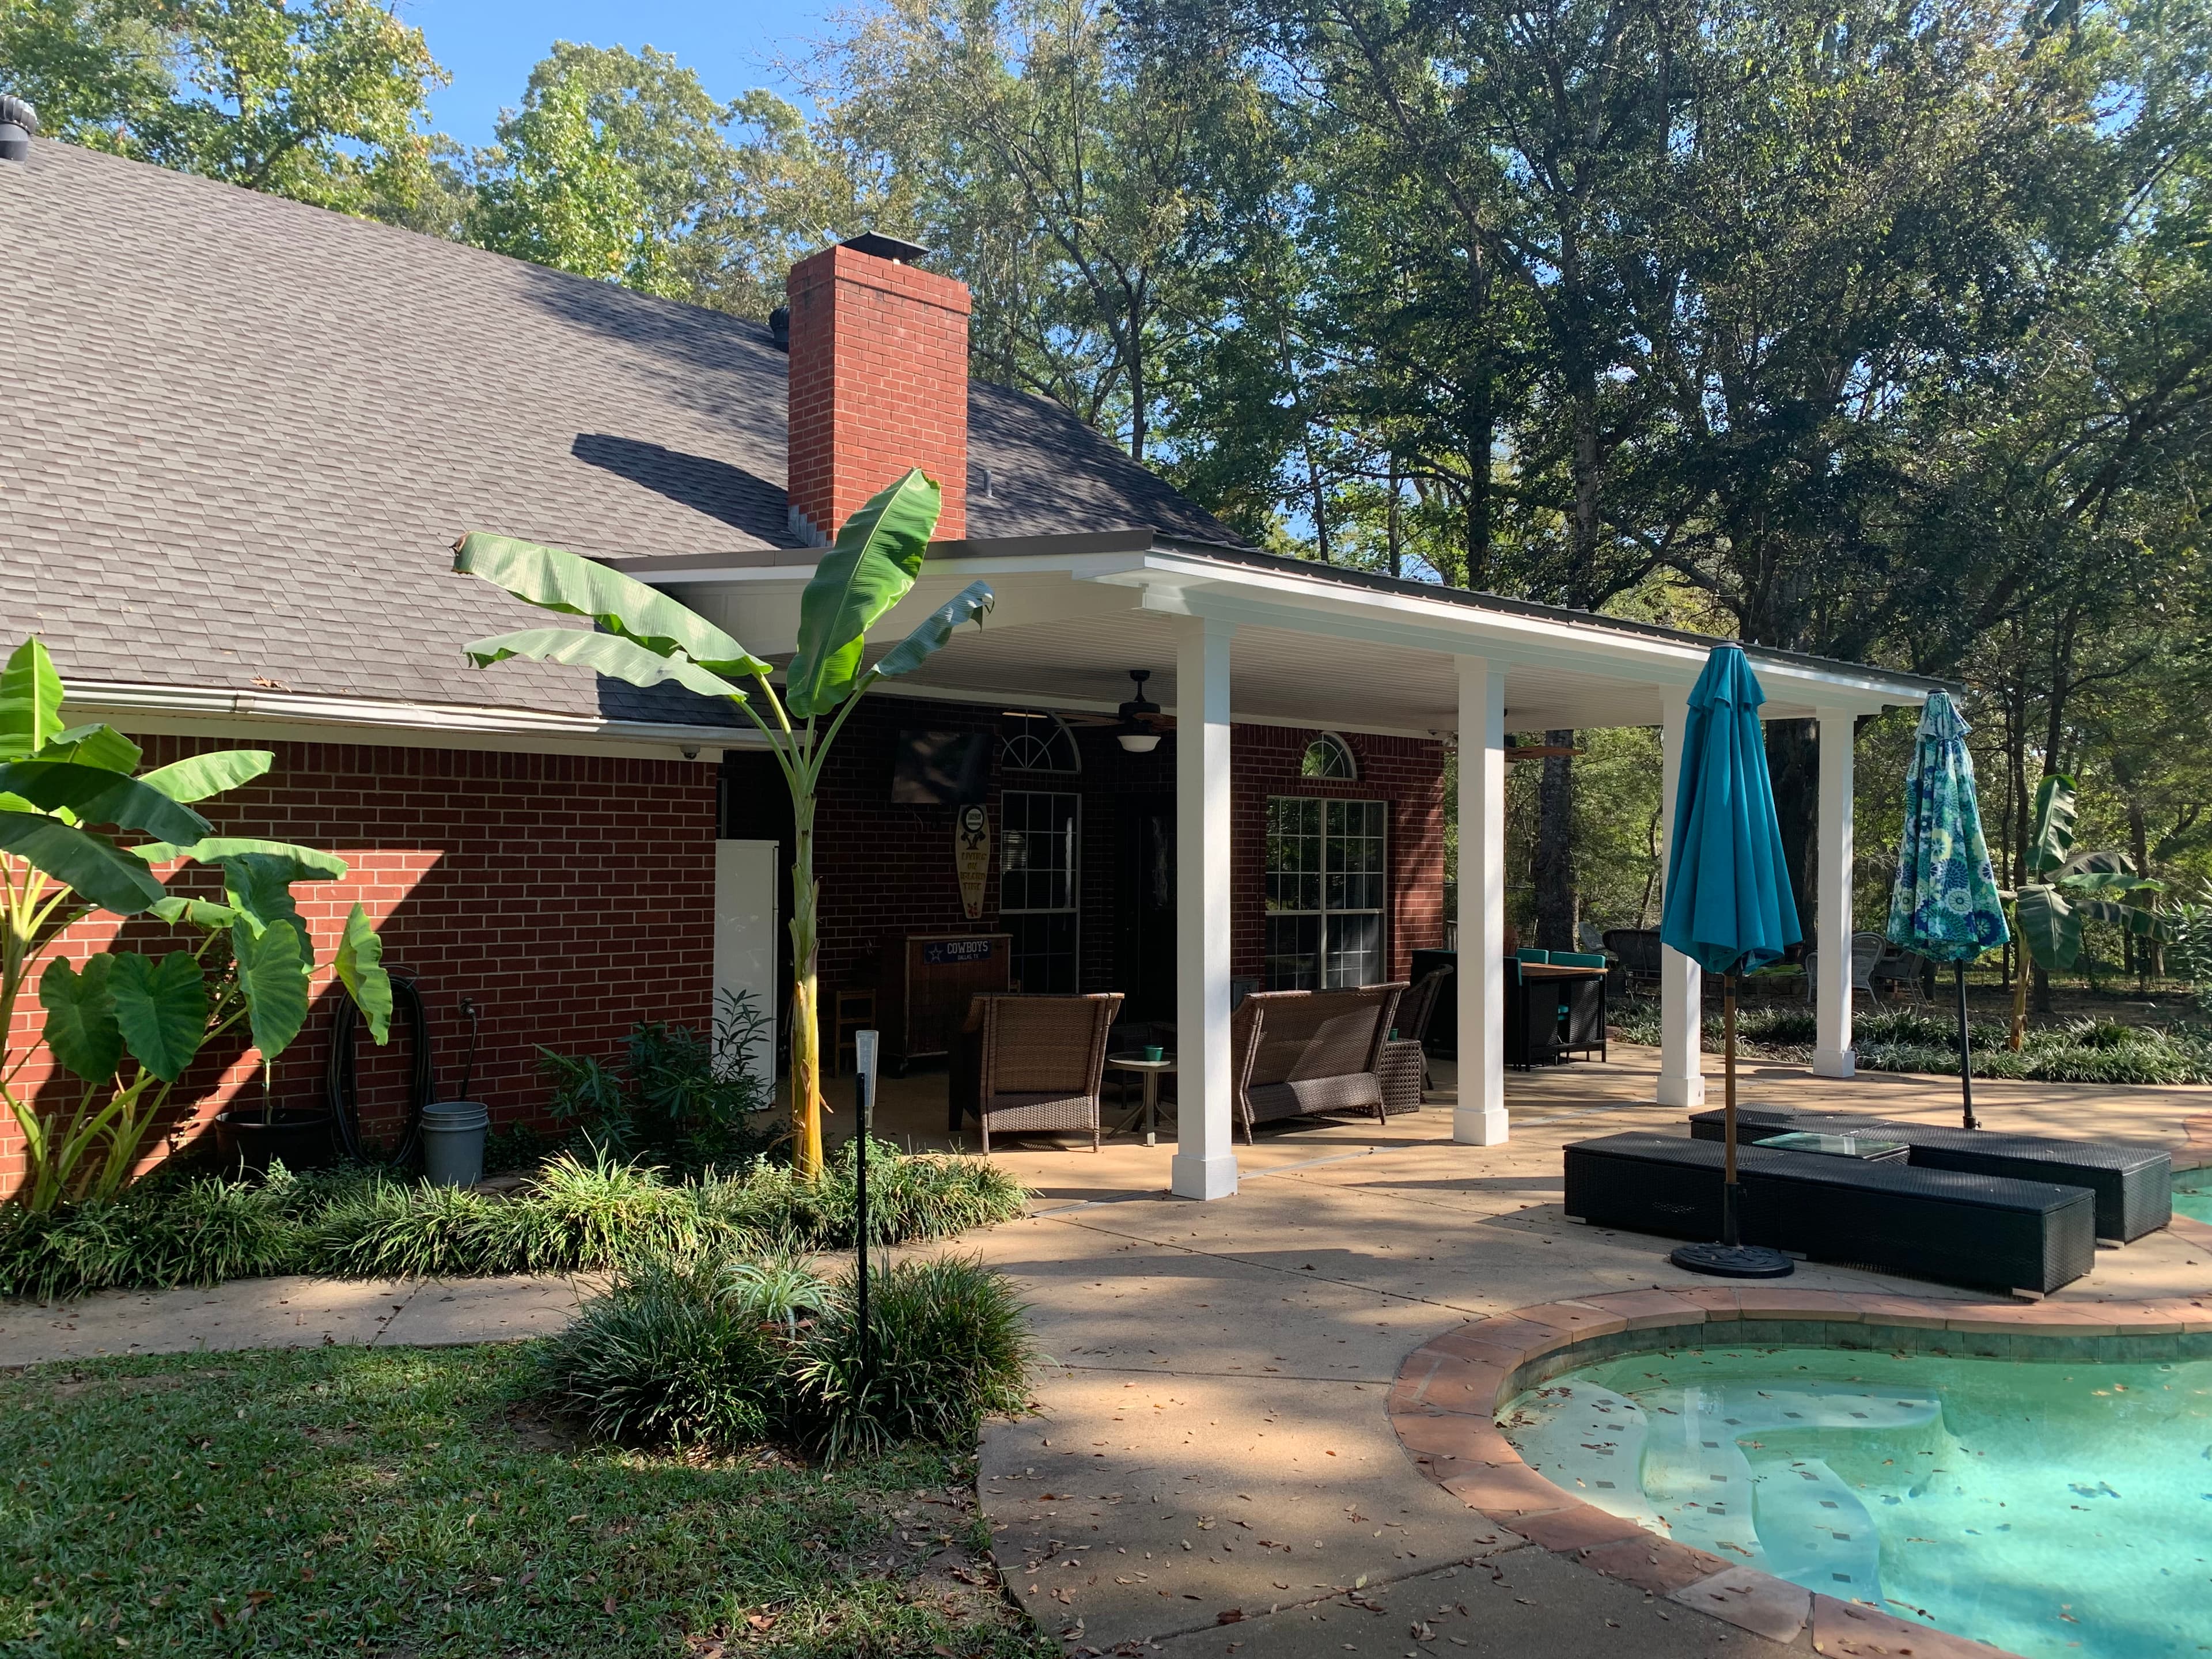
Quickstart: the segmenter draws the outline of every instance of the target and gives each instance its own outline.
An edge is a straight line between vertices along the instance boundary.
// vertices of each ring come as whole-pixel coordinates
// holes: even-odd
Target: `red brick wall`
[[[1358,778],[1350,781],[1310,780],[1298,775],[1304,752],[1316,733],[1310,730],[1238,725],[1232,729],[1232,815],[1233,973],[1257,977],[1264,975],[1267,800],[1273,796],[1306,796],[1388,802],[1387,963],[1391,979],[1409,977],[1412,951],[1443,945],[1443,750],[1433,740],[1350,734],[1345,738],[1358,763]]]
[[[943,508],[935,536],[946,541],[963,538],[967,448],[968,289],[955,279],[835,246],[795,265],[787,279],[790,310],[788,500],[827,538],[869,497],[912,467],[920,466],[943,486]]]
[[[712,766],[682,763],[283,742],[270,776],[201,807],[222,832],[296,842],[341,854],[354,867],[344,881],[295,886],[322,964],[307,1029],[279,1064],[272,1088],[278,1105],[319,1103],[332,999],[328,963],[345,915],[358,899],[380,925],[387,966],[414,971],[428,1001],[439,1084],[456,1090],[466,1039],[458,1000],[471,995],[483,1013],[472,1091],[501,1125],[541,1113],[547,1092],[537,1073],[537,1044],[604,1054],[641,1018],[703,1023],[710,1015],[715,783]],[[231,1100],[258,1106],[259,1070],[235,1043],[198,1066],[176,1092],[176,1131],[188,1138]],[[369,1133],[390,1135],[405,1103],[409,1036],[398,1021],[388,1048],[358,1039],[362,1114]],[[95,917],[71,930],[59,948],[78,960],[115,942],[161,950],[176,935],[155,924]],[[0,1191],[21,1176],[23,1149],[11,1125],[0,1125]],[[149,765],[224,744],[157,737],[146,741]],[[10,1042],[27,1042],[39,1026],[34,1000],[16,1016]],[[36,1091],[52,1073],[41,1054],[21,1080]]]

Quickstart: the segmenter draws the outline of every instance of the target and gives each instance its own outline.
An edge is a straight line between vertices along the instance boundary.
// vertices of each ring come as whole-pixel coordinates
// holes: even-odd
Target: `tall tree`
[[[39,106],[43,129],[67,140],[330,208],[436,228],[451,221],[452,177],[438,163],[451,150],[427,131],[427,91],[447,79],[419,31],[372,0],[0,0],[0,82]]]

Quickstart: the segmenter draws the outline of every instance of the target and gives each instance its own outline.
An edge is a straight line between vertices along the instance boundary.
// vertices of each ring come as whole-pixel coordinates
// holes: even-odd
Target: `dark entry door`
[[[1139,1021],[1173,1021],[1176,1009],[1175,801],[1172,795],[1126,795],[1121,798],[1116,893],[1117,939],[1115,988],[1125,993],[1124,1018]]]

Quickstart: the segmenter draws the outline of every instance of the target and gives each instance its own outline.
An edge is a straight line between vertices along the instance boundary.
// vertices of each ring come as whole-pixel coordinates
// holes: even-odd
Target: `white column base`
[[[1814,1075],[1831,1079],[1850,1079],[1856,1075],[1855,1048],[1846,1048],[1842,1049],[1816,1048],[1810,1067]]]
[[[1453,1119],[1453,1139],[1456,1143],[1486,1146],[1504,1144],[1510,1139],[1510,1126],[1508,1114],[1503,1107],[1485,1108],[1471,1106],[1455,1109]]]
[[[1705,1079],[1701,1075],[1672,1077],[1662,1075],[1657,1079],[1655,1098],[1656,1103],[1666,1107],[1691,1108],[1704,1106],[1706,1100]]]
[[[1171,1160],[1170,1190],[1176,1196],[1203,1201],[1234,1196],[1238,1190],[1238,1164],[1234,1154],[1204,1156],[1178,1153]]]

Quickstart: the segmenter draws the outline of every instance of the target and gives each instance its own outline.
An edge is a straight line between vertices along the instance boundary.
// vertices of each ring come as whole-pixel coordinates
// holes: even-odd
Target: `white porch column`
[[[1237,1191],[1238,1176],[1232,1139],[1232,1085],[1230,1049],[1231,936],[1231,646],[1233,623],[1191,617],[1177,623],[1176,709],[1177,1049],[1178,1147],[1171,1164],[1171,1191],[1196,1200],[1227,1197]]]
[[[1703,1104],[1705,1097],[1701,1058],[1702,970],[1694,960],[1663,945],[1661,953],[1661,1005],[1662,1058],[1656,1093],[1657,1104],[1694,1109]],[[1662,844],[1662,860],[1669,853],[1678,793],[1687,710],[1683,694],[1666,690],[1662,717],[1662,827],[1668,841]]]
[[[1816,901],[1816,1047],[1811,1069],[1815,1075],[1844,1079],[1855,1073],[1851,969],[1852,868],[1854,853],[1853,771],[1856,721],[1849,711],[1818,710],[1819,785]]]
[[[1486,1146],[1504,1143],[1510,1132],[1504,1099],[1504,674],[1483,658],[1457,658],[1459,678],[1458,769],[1457,1097],[1452,1133],[1457,1142]]]

